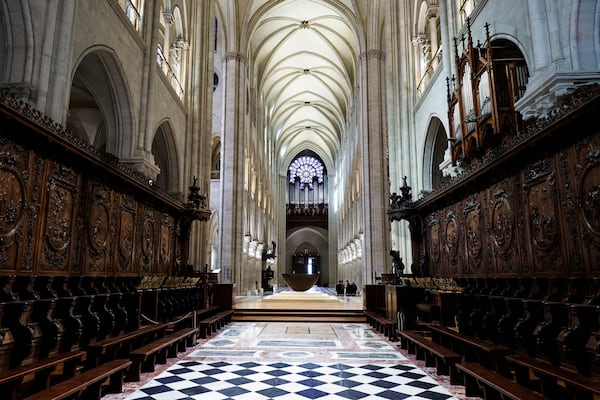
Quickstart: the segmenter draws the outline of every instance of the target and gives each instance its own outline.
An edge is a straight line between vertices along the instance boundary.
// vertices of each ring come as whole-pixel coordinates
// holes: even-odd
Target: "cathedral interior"
[[[600,397],[600,134],[594,119],[600,107],[600,0],[123,0],[1,0],[0,5],[0,388],[12,399],[139,399],[212,398],[347,399],[372,398],[596,399]]]

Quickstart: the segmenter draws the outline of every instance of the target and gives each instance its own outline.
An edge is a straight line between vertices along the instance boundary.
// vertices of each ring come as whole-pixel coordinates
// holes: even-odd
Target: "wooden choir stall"
[[[456,45],[456,76],[448,81],[449,140],[455,177],[441,182],[434,190],[415,200],[405,180],[399,194],[392,193],[388,214],[391,221],[408,220],[412,241],[413,274],[392,283],[365,288],[365,308],[377,327],[392,323],[403,347],[451,379],[452,383],[465,385],[467,396],[520,399],[598,399],[600,395],[600,135],[596,117],[600,108],[600,87],[595,84],[575,88],[559,100],[557,109],[553,113],[523,121],[514,106],[526,87],[528,73],[522,56],[502,40],[490,41],[488,31],[486,43],[473,45],[470,32],[461,44]]]
[[[98,400],[105,392],[120,392],[123,380],[138,380],[140,371],[152,370],[156,364],[194,344],[201,326],[208,335],[231,320],[231,285],[219,284],[212,273],[190,274],[186,271],[190,230],[194,221],[205,221],[211,215],[195,181],[185,202],[168,195],[142,175],[118,163],[115,157],[98,151],[39,112],[5,93],[0,93],[0,391],[4,399],[81,397]]]

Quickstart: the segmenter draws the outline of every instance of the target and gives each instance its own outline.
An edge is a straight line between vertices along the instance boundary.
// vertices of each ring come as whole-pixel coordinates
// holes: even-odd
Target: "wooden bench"
[[[98,400],[106,393],[122,393],[123,378],[127,369],[132,364],[130,360],[117,359],[110,361],[99,366],[76,375],[47,389],[26,398],[25,400],[50,400],[73,399]],[[103,384],[108,380],[108,385]]]
[[[177,352],[185,351],[186,347],[192,347],[197,329],[195,328],[184,328],[156,341],[141,347],[132,351],[129,356],[132,362],[132,365],[126,377],[126,381],[131,382],[140,380],[141,372],[153,372],[156,364],[166,364],[168,358],[173,358],[177,357]]]
[[[131,351],[155,340],[164,337],[168,324],[158,324],[148,325],[133,331],[129,332],[97,342],[88,345],[85,365],[86,369],[92,369],[104,362],[120,358],[128,358]]]
[[[504,359],[505,355],[511,352],[507,347],[493,344],[445,327],[432,325],[429,328],[432,334],[432,340],[450,349],[456,353],[462,356],[464,361],[469,362],[477,362],[486,367],[507,376],[510,374]]]
[[[585,376],[580,374],[573,370],[553,365],[547,361],[530,357],[525,355],[518,354],[505,357],[507,361],[514,370],[516,382],[531,389],[538,389],[548,399],[566,400],[570,399],[577,400],[588,400],[600,398],[600,376]]]
[[[409,354],[414,354],[417,360],[425,360],[426,367],[436,367],[436,375],[446,375],[450,377],[450,383],[454,385],[462,384],[462,379],[457,370],[455,364],[461,361],[462,357],[449,349],[425,337],[423,333],[414,331],[404,330],[398,330],[397,333],[401,338],[401,348],[406,349]]]
[[[523,400],[543,400],[544,396],[525,387],[502,375],[487,368],[476,362],[463,362],[456,365],[457,370],[464,375],[465,395],[469,397],[482,397],[486,400],[504,399]]]
[[[395,332],[395,327],[393,321],[373,311],[365,310],[364,313],[367,319],[367,322],[378,331],[388,337],[392,341],[396,341]]]
[[[0,374],[0,393],[4,393],[1,397],[5,399],[15,400],[17,397],[17,389],[25,377],[31,374],[34,374],[33,386],[36,392],[47,389],[51,385],[50,378],[51,374],[55,371],[58,366],[62,365],[62,371],[58,379],[62,380],[75,376],[76,368],[83,358],[86,352],[80,351],[70,352],[60,353],[40,360],[33,363],[8,370]]]
[[[200,338],[206,339],[210,334],[216,332],[220,328],[224,326],[231,321],[231,317],[235,311],[230,309],[229,310],[225,310],[198,321],[198,327],[200,334]]]

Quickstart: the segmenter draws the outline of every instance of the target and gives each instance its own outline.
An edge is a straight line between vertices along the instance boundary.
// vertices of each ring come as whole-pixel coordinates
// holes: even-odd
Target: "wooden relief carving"
[[[440,223],[438,219],[437,213],[432,213],[429,217],[428,225],[429,237],[429,258],[431,262],[430,268],[430,272],[434,274],[440,273],[440,233]]]
[[[532,258],[531,263],[534,267],[536,272],[547,272],[560,271],[564,262],[561,247],[557,195],[556,190],[555,173],[550,168],[549,161],[542,161],[533,165],[524,184],[525,198],[525,216],[529,243]]]
[[[581,143],[570,149],[566,149],[558,152],[556,156],[557,164],[557,178],[559,190],[561,217],[563,224],[563,231],[564,253],[567,261],[564,270],[570,274],[580,274],[585,273],[586,269],[585,255],[581,238],[583,232],[582,227],[578,188],[581,186],[578,183],[582,173],[582,164],[576,161],[576,154],[581,147]]]
[[[73,170],[65,166],[51,162],[51,172],[47,181],[45,203],[46,209],[42,249],[42,258],[40,262],[40,271],[49,272],[68,272],[71,261],[70,253],[72,249],[74,220],[77,202],[77,176]]]
[[[0,147],[0,270],[15,271],[19,265],[19,254],[21,251],[21,244],[23,240],[23,232],[25,215],[26,195],[26,190],[21,171],[27,172],[26,162],[20,154],[23,153],[14,149],[5,152]]]
[[[89,209],[89,215],[87,221],[87,259],[85,263],[86,270],[91,273],[107,273],[106,267],[109,249],[110,229],[110,193],[107,189],[100,187],[94,187],[92,190],[92,203]]]
[[[117,246],[118,272],[133,272],[133,259],[134,249],[135,227],[135,203],[132,199],[125,195],[122,195],[122,201],[120,213],[120,219],[118,241]]]
[[[163,216],[160,228],[159,245],[159,261],[158,263],[159,273],[169,273],[172,257],[171,250],[171,246],[172,238],[171,234],[174,223],[173,219],[167,214],[163,214]]]
[[[516,251],[515,232],[515,221],[513,207],[509,199],[509,196],[503,188],[499,188],[494,191],[490,202],[491,204],[490,226],[491,230],[492,248],[494,259],[495,268],[497,272],[513,272],[515,264]]]
[[[24,246],[23,256],[20,265],[20,271],[33,271],[36,266],[38,255],[38,244],[41,240],[39,230],[40,222],[45,218],[42,214],[42,199],[44,195],[44,184],[45,180],[44,176],[45,166],[45,161],[32,152],[29,163],[30,167],[30,173],[22,173],[22,177],[29,187],[30,193],[27,197],[26,220],[22,246]],[[20,155],[24,152],[18,152]]]
[[[600,149],[596,149],[588,153],[588,157],[589,165],[582,174],[580,185],[581,211],[583,219],[588,230],[595,236],[600,237]]]
[[[141,266],[142,272],[148,273],[153,272],[151,269],[153,263],[154,247],[156,245],[155,240],[154,227],[155,223],[153,214],[151,210],[146,210],[142,221],[141,252],[142,255],[141,260]]]
[[[582,219],[586,228],[583,237],[584,248],[587,253],[588,264],[593,271],[600,271],[600,147],[590,148],[586,155],[587,162],[580,179],[579,185],[580,207]]]
[[[440,231],[439,221],[437,217],[437,213],[431,214],[430,230],[431,244],[430,248],[431,258],[433,262],[438,263],[440,260],[440,234],[439,229]]]
[[[481,219],[482,217],[480,204],[471,200],[463,210],[463,215],[465,219],[465,238],[468,273],[475,274],[485,273],[482,265],[483,255],[483,248],[481,226]]]
[[[459,231],[454,211],[450,210],[447,214],[446,219],[447,219],[445,229],[446,251],[449,264],[448,266],[451,273],[458,273],[458,262],[459,240]]]

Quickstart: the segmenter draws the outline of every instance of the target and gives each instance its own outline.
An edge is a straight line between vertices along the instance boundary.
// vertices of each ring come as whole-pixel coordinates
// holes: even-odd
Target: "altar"
[[[311,288],[316,284],[320,277],[319,273],[314,274],[310,273],[293,273],[289,274],[285,273],[281,275],[285,281],[288,285],[291,288],[295,291],[302,292],[307,290]]]
[[[279,303],[310,302],[316,305],[324,302],[328,304],[334,304],[342,302],[339,298],[317,291],[313,288],[305,291],[284,291],[271,295],[263,297],[261,301],[264,303]]]

